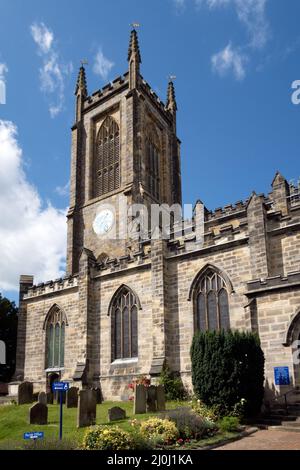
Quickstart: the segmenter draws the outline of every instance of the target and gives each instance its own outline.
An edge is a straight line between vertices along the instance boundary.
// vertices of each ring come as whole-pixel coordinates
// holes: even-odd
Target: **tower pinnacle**
[[[175,90],[173,81],[172,77],[170,77],[168,85],[167,96],[166,109],[172,113],[173,114],[175,114],[177,109],[176,99],[175,96]]]
[[[129,86],[130,90],[138,88],[140,69],[141,57],[140,53],[137,32],[134,26],[131,32],[128,54],[129,70]]]
[[[85,97],[88,95],[87,88],[86,75],[84,66],[82,64],[79,70],[75,91],[75,95],[81,94],[84,98]]]

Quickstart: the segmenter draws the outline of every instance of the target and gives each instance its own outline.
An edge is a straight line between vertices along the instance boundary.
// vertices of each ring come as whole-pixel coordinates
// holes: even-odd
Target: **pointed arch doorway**
[[[291,348],[292,355],[293,359],[294,385],[295,387],[300,387],[300,307],[297,312],[292,319],[288,327],[284,341],[283,345]]]

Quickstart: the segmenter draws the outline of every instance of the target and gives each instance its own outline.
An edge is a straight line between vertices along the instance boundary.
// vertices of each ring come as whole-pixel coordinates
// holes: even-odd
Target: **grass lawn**
[[[49,439],[58,438],[59,428],[59,405],[48,405],[48,425],[28,425],[28,419],[29,409],[31,405],[20,405],[10,404],[0,406],[0,448],[13,447],[18,448],[23,442],[23,434],[26,432],[39,431],[43,431],[45,440]],[[111,402],[107,401],[97,406],[97,413],[96,424],[116,424],[125,430],[130,431],[131,428],[130,421],[133,417],[138,420],[145,419],[156,413],[137,415],[133,415],[133,403],[129,401],[127,402]],[[77,408],[67,409],[64,404],[63,413],[63,437],[70,440],[80,443],[87,428],[77,429],[76,425],[77,415]],[[114,406],[119,406],[126,410],[127,419],[118,422],[108,423],[108,409]],[[178,402],[167,402],[167,409],[173,409],[178,407]]]

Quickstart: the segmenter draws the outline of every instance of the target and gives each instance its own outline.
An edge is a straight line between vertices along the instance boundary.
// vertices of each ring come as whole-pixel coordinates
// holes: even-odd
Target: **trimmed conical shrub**
[[[209,406],[216,406],[224,414],[232,411],[237,403],[245,398],[245,415],[252,416],[259,412],[261,407],[264,393],[264,356],[258,335],[253,333],[234,331],[216,331],[199,332],[195,334],[191,348],[192,376],[193,385],[196,396]]]

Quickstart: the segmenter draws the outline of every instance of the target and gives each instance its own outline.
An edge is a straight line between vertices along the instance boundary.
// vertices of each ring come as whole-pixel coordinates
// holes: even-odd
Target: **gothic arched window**
[[[97,197],[114,190],[118,189],[120,185],[120,144],[119,127],[116,121],[109,115],[104,121],[100,128],[96,141],[95,155],[94,160],[94,181],[93,196]]]
[[[111,328],[112,360],[121,359],[134,358],[138,356],[138,317],[139,301],[136,295],[127,287],[125,285],[117,291],[111,305]]]
[[[46,368],[59,368],[64,366],[64,358],[65,336],[65,329],[67,322],[64,312],[56,305],[51,308],[46,319],[45,325],[46,335]]]
[[[159,144],[158,137],[154,128],[152,126],[152,130],[148,134],[146,138],[146,187],[150,194],[159,200],[159,173],[160,159]]]
[[[221,274],[211,268],[205,270],[198,280],[196,289],[195,290],[195,326],[197,330],[205,331],[208,330],[213,330],[230,329],[228,290],[224,279]]]

